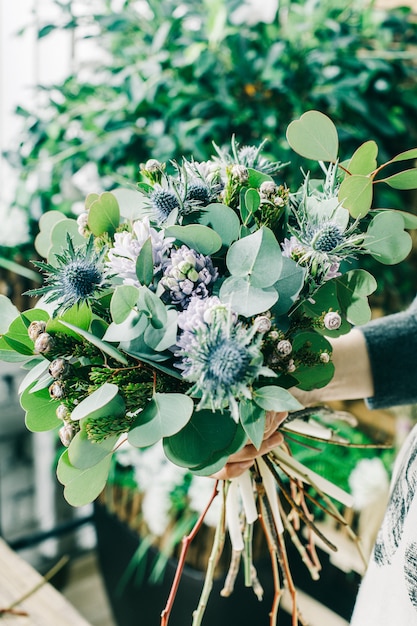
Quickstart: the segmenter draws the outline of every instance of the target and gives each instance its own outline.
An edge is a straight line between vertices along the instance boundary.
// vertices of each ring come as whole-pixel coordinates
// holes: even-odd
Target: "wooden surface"
[[[22,616],[4,613],[0,620],[1,626],[91,626],[65,598],[52,586],[48,582],[14,609],[25,611],[28,616]],[[5,542],[0,539],[0,609],[5,609],[29,591],[36,587],[42,579],[41,575],[9,548]]]

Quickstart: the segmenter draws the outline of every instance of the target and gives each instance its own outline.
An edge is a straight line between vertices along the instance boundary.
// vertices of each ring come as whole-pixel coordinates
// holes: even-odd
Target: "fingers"
[[[223,469],[212,475],[212,477],[221,480],[236,478],[242,474],[252,466],[256,457],[265,454],[282,443],[284,437],[278,432],[276,432],[263,441],[261,446],[258,450],[253,444],[248,444],[241,450],[233,455],[230,456],[228,462]]]

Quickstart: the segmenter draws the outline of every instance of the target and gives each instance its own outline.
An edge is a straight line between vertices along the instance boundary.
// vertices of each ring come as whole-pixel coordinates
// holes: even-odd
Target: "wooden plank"
[[[0,621],[2,626],[91,626],[65,598],[51,585],[47,583],[15,608],[26,612],[28,616],[9,615],[5,612]],[[42,580],[42,576],[30,565],[9,548],[5,542],[0,539],[0,610],[8,607],[19,598],[37,586]]]

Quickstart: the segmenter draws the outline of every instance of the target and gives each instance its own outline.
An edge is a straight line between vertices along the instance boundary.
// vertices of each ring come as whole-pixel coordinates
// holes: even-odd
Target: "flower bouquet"
[[[345,523],[333,499],[349,505],[349,495],[297,461],[290,453],[291,433],[298,432],[323,440],[339,441],[329,424],[309,425],[289,389],[295,386],[305,390],[326,385],[334,375],[329,337],[335,337],[370,319],[368,297],[377,287],[372,274],[356,266],[359,255],[369,255],[383,264],[399,263],[411,251],[411,239],[406,229],[417,227],[417,217],[403,211],[373,208],[373,186],[382,184],[401,189],[417,188],[417,168],[401,169],[402,162],[417,158],[417,149],[411,149],[378,166],[376,142],[364,142],[348,160],[339,161],[337,131],[329,117],[311,110],[288,126],[287,141],[300,156],[319,162],[323,174],[320,181],[303,172],[299,189],[289,190],[285,183],[285,166],[263,156],[263,147],[240,146],[233,138],[230,150],[215,146],[212,160],[202,163],[189,159],[165,165],[152,159],[142,166],[137,187],[87,195],[85,210],[76,220],[54,210],[41,217],[35,247],[44,260],[34,263],[44,275],[44,285],[30,294],[41,297],[35,308],[20,313],[6,297],[1,297],[0,359],[21,362],[29,370],[19,389],[28,428],[36,432],[56,428],[65,447],[56,472],[67,500],[77,507],[95,499],[106,484],[113,453],[127,441],[141,450],[162,441],[164,452],[169,461],[198,475],[212,475],[249,440],[258,448],[262,444],[267,411],[291,413],[283,425],[284,443],[259,460],[239,479],[224,482],[221,489],[222,508],[200,602],[193,614],[193,626],[202,622],[216,563],[228,530],[234,551],[225,587],[229,594],[242,556],[246,583],[262,595],[251,557],[251,531],[259,517],[270,549],[275,593],[269,624],[275,625],[282,586],[288,587],[294,599],[293,624],[301,622],[285,548],[284,531],[292,537],[313,577],[320,575],[312,536],[320,534],[306,502],[316,501],[341,523]],[[173,591],[161,616],[161,625],[167,625],[182,564],[181,557]],[[300,521],[307,527],[307,546],[298,537]],[[219,493],[217,482],[211,500]]]

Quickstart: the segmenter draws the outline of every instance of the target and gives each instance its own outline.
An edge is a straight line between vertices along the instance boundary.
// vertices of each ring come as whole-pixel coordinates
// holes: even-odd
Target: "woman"
[[[382,626],[387,625],[410,626],[417,625],[417,424],[405,442],[398,456],[391,486],[391,495],[369,564],[368,569],[361,586],[352,617],[351,626]],[[370,408],[381,408],[417,402],[417,298],[407,311],[375,320],[340,337],[331,341],[333,348],[334,378],[326,387],[309,392],[292,391],[303,404],[310,405],[320,402],[364,398]],[[275,447],[280,440],[279,432],[269,435],[274,425],[283,421],[283,414],[270,415],[270,426],[260,451],[248,446],[231,458],[226,466],[217,476],[221,478],[230,478],[238,475],[251,464],[256,456]]]

